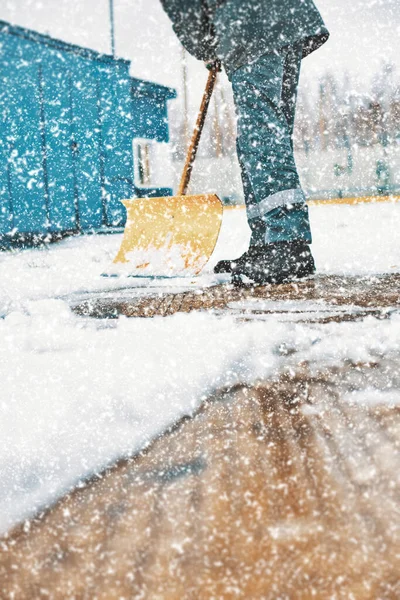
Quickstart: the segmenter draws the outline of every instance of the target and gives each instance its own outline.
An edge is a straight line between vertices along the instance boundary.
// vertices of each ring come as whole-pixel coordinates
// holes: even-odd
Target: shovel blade
[[[223,208],[220,200],[215,194],[204,195],[135,199],[122,201],[127,211],[127,220],[121,247],[113,263],[119,264],[123,271],[135,276],[181,276],[198,274],[208,261],[216,245],[222,221]]]

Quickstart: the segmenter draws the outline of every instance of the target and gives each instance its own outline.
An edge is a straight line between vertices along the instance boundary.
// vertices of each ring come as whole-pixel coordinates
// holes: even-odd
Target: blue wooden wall
[[[10,239],[30,234],[45,234],[69,231],[84,231],[123,226],[126,212],[119,200],[138,195],[134,180],[132,141],[134,137],[145,137],[168,141],[167,99],[175,95],[167,88],[134,80],[129,75],[130,63],[62,42],[0,21],[0,237]]]

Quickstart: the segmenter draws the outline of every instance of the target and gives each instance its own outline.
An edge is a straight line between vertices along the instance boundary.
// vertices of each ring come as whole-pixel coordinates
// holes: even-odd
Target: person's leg
[[[266,229],[264,221],[260,218],[248,218],[248,222],[251,232],[250,247],[246,255],[253,250],[263,246],[265,242],[265,231]],[[237,153],[239,164],[241,171],[241,175],[246,207],[251,206],[255,203],[255,199],[251,183],[246,170],[243,160],[244,160],[239,146],[237,143]],[[229,259],[219,261],[215,266],[213,271],[216,273],[228,273],[232,271],[232,266],[236,260]]]
[[[237,144],[237,151],[238,159],[241,171],[241,176],[245,200],[246,207],[249,207],[255,204],[255,198],[250,180],[247,174],[247,171],[245,167],[244,160],[239,144]],[[265,240],[265,222],[260,218],[250,218],[248,214],[248,222],[251,232],[250,247],[257,247],[264,244]]]
[[[238,132],[237,145],[242,174],[248,220],[252,233],[249,251],[240,259],[231,264],[233,270],[238,267],[245,271],[252,271],[253,267],[266,273],[265,280],[274,281],[285,279],[290,276],[304,276],[313,271],[314,265],[308,245],[311,241],[308,213],[293,154],[293,131],[296,99],[301,60],[301,47],[284,49],[280,52],[263,56],[254,63],[243,67],[234,72],[231,77],[238,120]],[[262,273],[257,273],[257,279],[262,280]]]
[[[310,244],[312,242],[308,211],[304,198],[301,202],[286,205],[272,210],[265,215],[264,219],[266,227],[266,234],[265,241],[270,243],[282,241],[289,241],[300,240]],[[302,46],[299,45],[285,49],[283,56],[283,75],[280,107],[285,117],[288,135],[290,136],[291,149],[293,155],[293,139],[296,105],[302,55]]]
[[[248,179],[252,191],[252,195],[246,194],[246,202],[249,225],[253,229],[252,222],[261,220],[265,222],[267,231],[272,224],[272,231],[266,233],[266,244],[282,240],[282,226],[275,231],[275,216],[285,225],[287,220],[286,242],[298,239],[311,242],[309,227],[304,221],[302,211],[300,227],[293,231],[293,219],[286,219],[286,211],[276,211],[271,216],[267,214],[277,208],[305,205],[305,197],[301,187],[293,152],[293,131],[296,101],[301,59],[301,46],[263,56],[254,63],[243,67],[234,72],[231,77],[238,120],[238,138],[237,142],[239,158],[242,168],[242,179]]]
[[[281,107],[287,121],[289,136],[290,134],[293,150],[293,137],[298,88],[301,67],[302,51],[302,46],[300,43],[299,45],[285,49],[284,58],[284,64],[281,99]]]

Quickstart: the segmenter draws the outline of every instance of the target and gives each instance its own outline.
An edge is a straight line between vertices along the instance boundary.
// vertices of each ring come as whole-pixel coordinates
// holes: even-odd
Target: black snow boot
[[[309,245],[303,242],[277,242],[254,248],[251,253],[246,253],[239,259],[232,263],[231,274],[232,272],[232,282],[237,285],[245,284],[247,279],[256,284],[279,284],[289,282],[297,279],[301,279],[311,275],[315,272],[315,263]]]
[[[251,246],[250,246],[248,250],[240,257],[236,259],[230,260],[222,260],[217,263],[214,268],[214,273],[218,274],[227,273],[227,274],[232,273],[233,269],[236,264],[246,262],[251,260],[251,256],[257,253],[261,249]]]

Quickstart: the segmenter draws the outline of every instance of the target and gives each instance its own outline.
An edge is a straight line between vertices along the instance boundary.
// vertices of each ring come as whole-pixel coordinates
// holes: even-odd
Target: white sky
[[[328,44],[305,61],[303,65],[303,84],[328,70],[340,76],[347,70],[357,89],[368,89],[371,76],[378,70],[385,59],[394,62],[400,72],[400,0],[317,0],[317,4],[331,32],[331,38]],[[115,0],[116,36],[117,54],[132,61],[132,75],[149,79],[181,89],[180,48],[158,0]],[[0,0],[0,19],[50,34],[55,37],[104,52],[110,52],[108,0]],[[191,58],[189,62],[191,88],[194,92],[191,96],[191,104],[198,104],[200,89],[204,79],[202,65]]]

